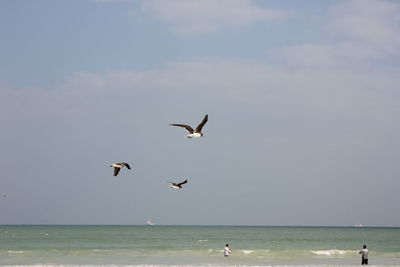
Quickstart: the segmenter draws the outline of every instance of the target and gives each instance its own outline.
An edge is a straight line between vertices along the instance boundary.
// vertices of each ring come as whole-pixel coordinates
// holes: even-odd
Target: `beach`
[[[365,243],[370,250],[370,265],[379,266],[400,266],[400,228],[344,227],[303,227],[251,226],[152,226],[0,226],[0,266],[353,266],[360,265],[360,257],[358,252]],[[223,258],[223,247],[228,242],[232,250],[231,256]]]

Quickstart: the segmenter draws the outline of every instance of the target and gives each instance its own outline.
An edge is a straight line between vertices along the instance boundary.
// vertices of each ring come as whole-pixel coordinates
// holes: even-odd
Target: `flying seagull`
[[[186,180],[184,181],[179,183],[169,182],[170,183],[170,187],[176,189],[182,189],[182,185],[187,183],[188,181]]]
[[[205,115],[205,116],[201,123],[197,126],[195,130],[190,126],[185,124],[169,124],[172,126],[176,126],[185,128],[190,134],[185,136],[187,137],[185,138],[190,138],[188,139],[194,138],[203,137],[203,133],[201,133],[201,131],[203,127],[206,123],[208,120],[208,115]]]
[[[117,176],[121,168],[126,167],[130,170],[131,168],[129,164],[127,163],[116,163],[112,164],[109,166],[114,168],[114,176]]]

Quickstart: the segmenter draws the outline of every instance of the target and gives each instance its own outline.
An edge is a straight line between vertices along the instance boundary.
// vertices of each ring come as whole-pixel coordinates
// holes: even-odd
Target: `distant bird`
[[[169,182],[170,183],[170,187],[176,189],[182,189],[182,185],[187,183],[188,181],[186,180],[184,181],[179,183]]]
[[[121,168],[126,167],[130,170],[131,168],[129,164],[127,163],[116,163],[112,164],[109,166],[114,168],[114,176],[117,176]]]
[[[172,126],[176,126],[185,128],[190,134],[186,136],[185,137],[189,139],[194,138],[203,137],[203,133],[201,133],[201,131],[203,127],[206,123],[208,120],[208,115],[205,115],[205,116],[201,123],[197,126],[195,130],[190,126],[185,124],[169,124]]]

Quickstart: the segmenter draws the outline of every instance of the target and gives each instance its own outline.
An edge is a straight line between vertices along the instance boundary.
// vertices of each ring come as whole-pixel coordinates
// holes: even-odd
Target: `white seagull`
[[[185,124],[169,124],[172,126],[176,126],[185,128],[190,134],[185,136],[185,137],[189,139],[194,138],[203,137],[203,133],[201,133],[201,131],[203,127],[206,123],[208,120],[208,115],[205,115],[205,116],[201,123],[197,126],[195,130],[190,126]]]
[[[168,182],[170,183],[170,187],[174,189],[182,189],[182,185],[187,183],[188,182],[186,179],[185,181],[178,183],[172,182]]]
[[[117,176],[121,168],[126,167],[130,170],[131,168],[129,164],[127,163],[116,163],[112,164],[109,166],[114,168],[114,176]]]

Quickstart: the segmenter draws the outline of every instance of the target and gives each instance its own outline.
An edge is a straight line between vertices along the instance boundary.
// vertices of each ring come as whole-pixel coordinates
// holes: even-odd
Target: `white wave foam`
[[[113,250],[101,249],[91,249],[91,251],[96,252],[113,252]]]
[[[242,251],[244,254],[248,255],[254,252],[254,250],[242,250]]]
[[[311,250],[311,253],[315,255],[324,256],[340,255],[344,255],[350,252],[350,251],[341,250],[335,249],[331,249],[329,250],[316,250],[318,251]]]
[[[198,242],[208,242],[208,240],[198,240]]]
[[[25,252],[23,251],[14,251],[10,250],[9,252],[8,250],[8,253],[13,254],[21,254]]]

